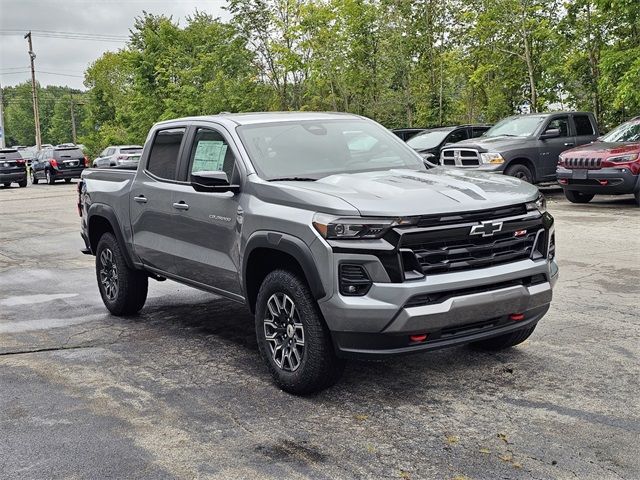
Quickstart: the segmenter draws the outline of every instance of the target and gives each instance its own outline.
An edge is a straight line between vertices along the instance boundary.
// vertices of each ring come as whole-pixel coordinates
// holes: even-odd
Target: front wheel
[[[301,395],[320,391],[334,384],[340,377],[344,369],[344,361],[338,358],[334,351],[330,335],[315,301],[306,283],[295,274],[284,270],[277,270],[268,274],[261,285],[256,302],[255,327],[260,352],[278,386],[289,393]]]
[[[527,166],[521,164],[517,164],[511,166],[506,169],[505,174],[519,179],[524,181],[528,183],[533,183],[533,175],[531,171]]]
[[[39,181],[39,180],[36,175],[35,171],[32,171],[32,184],[37,185]]]
[[[148,276],[143,272],[130,268],[127,264],[122,250],[115,237],[110,233],[106,233],[100,238],[96,251],[96,276],[101,296],[106,307],[114,315],[120,316],[133,315],[142,309],[146,300],[148,289]]]
[[[27,187],[27,179],[25,176],[25,179],[19,182],[18,183],[18,184],[20,188],[24,188]]]
[[[588,194],[576,191],[566,190],[564,192],[566,198],[572,203],[588,203],[594,198],[595,194]]]
[[[500,350],[512,347],[525,341],[533,332],[538,324],[534,324],[534,325],[522,328],[503,335],[472,343],[471,345],[478,348],[486,350]]]

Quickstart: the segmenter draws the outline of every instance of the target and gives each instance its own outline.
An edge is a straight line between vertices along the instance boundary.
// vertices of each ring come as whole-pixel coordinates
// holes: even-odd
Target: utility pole
[[[5,138],[4,118],[3,107],[3,92],[1,84],[0,85],[0,148],[3,148],[2,149],[6,147]]]
[[[23,37],[28,40],[30,61],[32,82],[32,94],[35,128],[35,137],[37,150],[41,150],[41,138],[40,125],[39,108],[36,84],[35,70],[34,61],[36,57],[35,53],[33,51],[31,30]]]
[[[71,115],[72,131],[72,140],[75,145],[77,142],[76,121],[75,117],[74,104],[73,94],[71,94],[70,111]]]

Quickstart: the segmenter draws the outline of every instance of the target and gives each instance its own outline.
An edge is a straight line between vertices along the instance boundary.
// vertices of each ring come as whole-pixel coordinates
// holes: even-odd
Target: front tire
[[[534,180],[533,175],[531,171],[527,166],[521,164],[517,164],[508,167],[505,172],[505,174],[519,179],[531,184],[532,184]]]
[[[35,171],[32,171],[32,184],[37,185],[39,181],[39,180],[36,175]]]
[[[590,202],[594,198],[595,194],[588,194],[580,192],[568,190],[564,190],[565,197],[572,203],[580,203],[582,204]]]
[[[268,274],[261,285],[256,302],[255,327],[259,350],[276,384],[284,391],[299,395],[310,394],[324,389],[334,384],[340,377],[344,369],[344,361],[336,356],[328,329],[325,324],[318,307],[306,283],[295,274],[285,270],[277,270]]]
[[[526,327],[510,332],[506,334],[472,343],[471,345],[480,349],[496,351],[512,347],[524,342],[533,332],[538,324],[534,324],[534,325]]]
[[[22,181],[18,182],[19,187],[22,188],[28,187],[27,186],[27,178],[26,178]]]
[[[148,290],[148,278],[146,274],[138,270],[133,269],[128,266],[121,248],[113,234],[106,233],[100,238],[96,251],[96,274],[99,290],[104,303],[107,308],[113,315],[120,316],[133,315],[140,311],[145,303]]]

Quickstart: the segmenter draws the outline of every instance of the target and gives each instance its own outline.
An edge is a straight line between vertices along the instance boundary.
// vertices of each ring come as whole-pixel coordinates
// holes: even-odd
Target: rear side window
[[[176,180],[177,170],[178,156],[180,148],[185,132],[185,128],[176,128],[174,129],[161,130],[157,132],[152,145],[146,169],[151,173],[163,179]]]
[[[574,115],[574,121],[576,129],[576,135],[580,136],[583,135],[594,135],[595,133],[589,117],[585,115]]]
[[[69,148],[67,149],[57,149],[53,151],[53,156],[55,159],[66,158],[70,158],[77,159],[85,157],[83,153],[79,148]]]

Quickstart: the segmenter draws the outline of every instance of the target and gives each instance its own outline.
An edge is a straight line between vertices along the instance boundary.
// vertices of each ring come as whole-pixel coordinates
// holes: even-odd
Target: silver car
[[[136,167],[142,153],[142,146],[138,145],[120,145],[116,146],[110,146],[103,150],[98,158],[95,159],[92,164],[93,168],[107,168],[119,166],[125,166]]]

